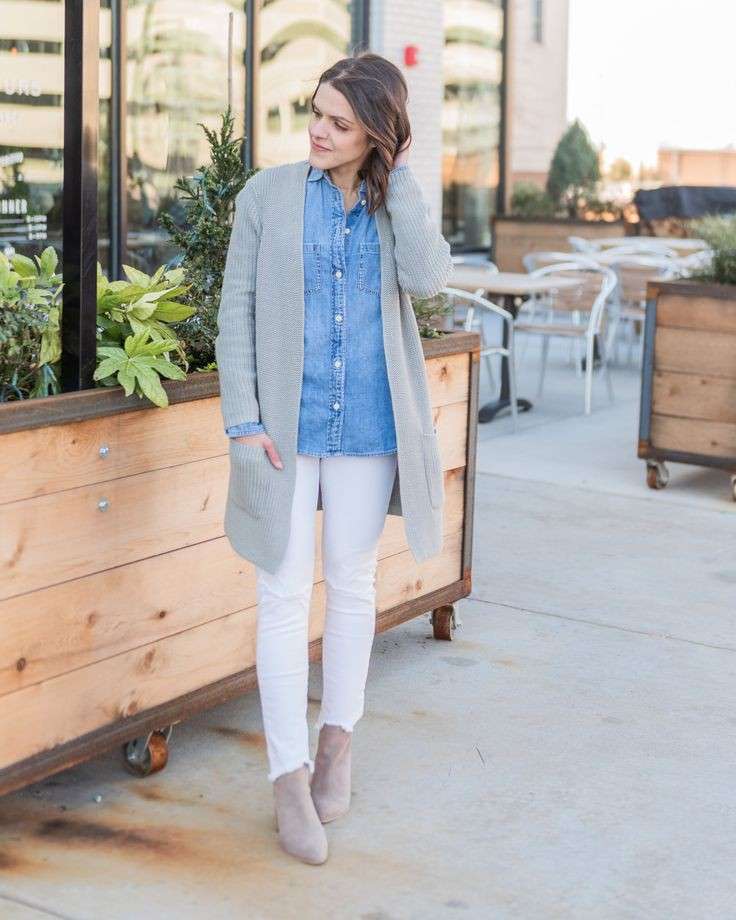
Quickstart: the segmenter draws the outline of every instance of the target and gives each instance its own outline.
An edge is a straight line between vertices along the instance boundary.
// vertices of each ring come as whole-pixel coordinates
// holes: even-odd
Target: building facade
[[[413,140],[411,160],[433,212],[455,252],[489,252],[492,216],[500,209],[516,176],[542,177],[563,122],[566,61],[553,59],[566,53],[566,0],[315,0],[256,0],[0,0],[0,248],[32,254],[51,243],[62,253],[75,231],[73,213],[63,219],[64,178],[82,183],[96,182],[96,256],[111,277],[119,277],[124,263],[149,271],[165,261],[173,265],[178,255],[158,222],[161,213],[179,208],[175,184],[208,160],[208,144],[200,123],[215,129],[230,101],[248,168],[259,168],[308,157],[309,100],[322,71],[343,56],[367,47],[400,65],[408,83]]]

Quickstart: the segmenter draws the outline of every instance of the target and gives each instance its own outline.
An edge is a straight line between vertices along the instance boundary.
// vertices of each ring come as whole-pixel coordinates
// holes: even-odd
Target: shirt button
[[[341,359],[337,358],[334,362],[334,366],[337,368],[341,367],[342,363]]]
[[[365,205],[366,204],[366,200],[364,199],[361,200],[361,205]]]
[[[346,227],[345,229],[344,227],[344,234],[348,234],[351,232],[350,228]]]
[[[340,406],[340,404],[339,402],[335,402],[334,404],[333,402],[333,407],[335,410],[339,410]]]
[[[335,277],[339,279],[340,278],[342,277],[342,272],[341,270],[337,270],[335,273]]]
[[[339,314],[339,313],[335,315],[335,321],[339,323],[342,322],[343,316],[342,318],[342,314]]]

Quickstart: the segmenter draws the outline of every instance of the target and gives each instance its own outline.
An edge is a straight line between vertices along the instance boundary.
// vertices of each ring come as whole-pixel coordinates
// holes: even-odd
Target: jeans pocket
[[[260,517],[267,504],[266,500],[271,487],[267,465],[271,463],[262,444],[248,444],[231,439],[229,444],[230,458],[230,480],[228,497],[243,510],[255,517]]]
[[[362,243],[359,247],[358,278],[358,289],[362,292],[372,294],[380,293],[381,287],[380,243]]]
[[[423,433],[422,437],[424,460],[424,465],[430,501],[433,507],[438,507],[444,503],[444,478],[441,457],[437,435],[433,433]]]
[[[304,272],[304,291],[305,295],[320,293],[322,287],[322,244],[318,243],[304,243],[303,248]]]

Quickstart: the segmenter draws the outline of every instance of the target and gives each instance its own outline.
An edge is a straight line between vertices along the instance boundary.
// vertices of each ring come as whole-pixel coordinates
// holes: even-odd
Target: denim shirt
[[[360,184],[358,201],[346,216],[342,194],[322,169],[310,165],[306,186],[303,247],[304,267],[304,363],[298,429],[297,452],[318,456],[386,454],[396,452],[396,434],[384,352],[381,307],[381,278],[380,247],[374,215],[367,214],[364,178]],[[261,421],[248,421],[225,429],[230,438],[266,431]]]

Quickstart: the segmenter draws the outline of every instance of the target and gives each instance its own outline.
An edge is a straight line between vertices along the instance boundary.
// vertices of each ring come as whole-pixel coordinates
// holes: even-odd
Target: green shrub
[[[583,124],[577,119],[564,133],[557,146],[551,164],[547,182],[547,192],[556,206],[564,207],[572,218],[577,217],[580,199],[593,194],[595,185],[600,179],[600,173],[598,155]]]
[[[554,217],[556,212],[555,204],[545,190],[541,189],[532,182],[521,181],[514,184],[511,199],[511,212],[514,216],[534,218]]]
[[[0,252],[0,402],[51,395],[59,392],[60,386],[54,364],[60,360],[60,297],[62,289],[61,276],[56,273],[58,259],[53,247],[47,247],[35,261],[18,253],[9,258]]]
[[[689,222],[688,228],[692,235],[705,241],[712,250],[711,262],[709,266],[691,274],[692,278],[706,282],[736,285],[736,213],[721,215],[710,215]]]

